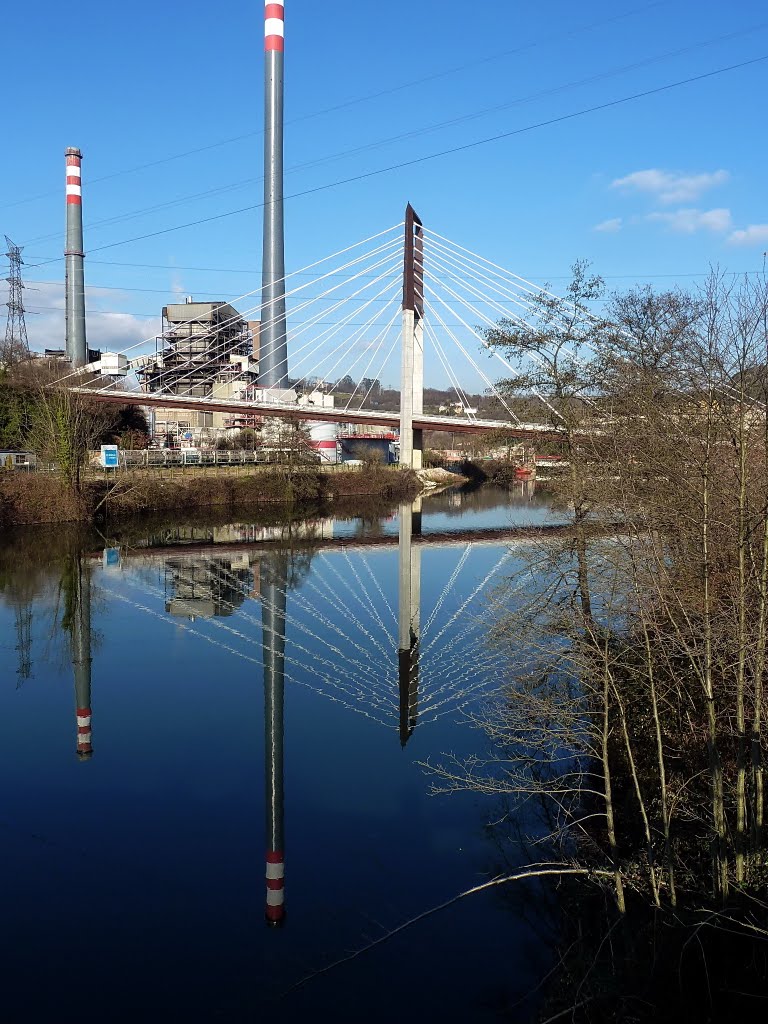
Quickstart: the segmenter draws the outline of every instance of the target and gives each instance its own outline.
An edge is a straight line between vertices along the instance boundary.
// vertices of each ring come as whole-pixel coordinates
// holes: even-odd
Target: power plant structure
[[[86,336],[83,223],[82,218],[82,180],[81,176],[82,156],[80,149],[69,147],[65,151],[66,171],[66,230],[65,265],[66,355],[73,368],[79,368],[89,363]]]
[[[223,301],[196,302],[189,296],[184,303],[170,304],[162,309],[163,330],[156,340],[155,354],[144,361],[136,370],[143,390],[155,394],[193,398],[242,399],[248,388],[256,381],[259,346],[259,323],[245,320],[234,307]],[[155,413],[155,433],[178,433],[181,428],[199,439],[199,428],[223,429],[228,427],[260,424],[233,423],[231,414],[208,412],[193,412],[181,409],[159,407]]]
[[[262,282],[262,348],[259,372],[259,386],[264,389],[287,388],[288,370],[285,288],[283,154],[284,114],[284,49],[285,27],[284,1],[265,3],[265,74],[264,181]]]

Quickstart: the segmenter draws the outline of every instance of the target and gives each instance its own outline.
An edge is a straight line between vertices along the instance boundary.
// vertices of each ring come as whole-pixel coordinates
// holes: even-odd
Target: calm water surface
[[[314,519],[282,531],[250,522],[193,528],[182,521],[125,541],[88,539],[84,546],[48,530],[0,540],[0,697],[3,796],[0,819],[5,885],[2,920],[2,1021],[258,1021],[270,1016],[374,1021],[526,1019],[526,1005],[508,1010],[547,970],[549,956],[533,892],[528,905],[508,902],[495,890],[459,902],[344,964],[330,966],[406,920],[524,859],[522,851],[499,849],[485,826],[501,813],[490,799],[472,794],[430,795],[431,780],[419,762],[483,751],[483,739],[465,717],[497,685],[509,664],[485,644],[495,592],[528,541],[462,539],[462,532],[552,522],[546,502],[525,485],[512,494],[504,490],[448,491],[374,521]]]

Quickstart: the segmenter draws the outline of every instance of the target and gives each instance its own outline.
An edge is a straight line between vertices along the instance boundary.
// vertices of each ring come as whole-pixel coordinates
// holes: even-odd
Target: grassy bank
[[[255,467],[247,472],[237,469],[230,471],[139,471],[122,475],[114,480],[92,479],[85,481],[80,492],[76,494],[55,474],[0,473],[0,526],[74,522],[87,523],[157,511],[187,511],[191,509],[249,507],[283,507],[357,501],[363,504],[370,498],[389,500],[410,499],[420,492],[421,486],[414,472],[386,467],[375,467],[329,473],[314,469],[302,469],[288,473],[284,467]]]

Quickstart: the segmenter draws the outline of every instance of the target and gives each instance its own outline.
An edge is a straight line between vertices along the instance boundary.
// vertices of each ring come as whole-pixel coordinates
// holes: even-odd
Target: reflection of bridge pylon
[[[399,729],[401,746],[405,747],[416,726],[418,714],[421,572],[421,550],[412,544],[412,536],[421,534],[421,498],[412,503],[401,504],[399,514],[398,572],[399,578],[398,647],[399,695],[400,720]]]
[[[73,557],[68,597],[69,601],[68,613],[70,634],[71,656],[74,677],[77,729],[77,757],[84,761],[92,756],[91,703],[91,579],[90,568],[85,564],[82,554]]]
[[[277,926],[283,923],[285,915],[284,898],[284,789],[283,782],[284,760],[284,697],[287,569],[284,553],[277,553],[277,558],[263,558],[261,568],[261,601],[265,707],[265,791],[267,849],[266,858],[266,919],[270,925]]]

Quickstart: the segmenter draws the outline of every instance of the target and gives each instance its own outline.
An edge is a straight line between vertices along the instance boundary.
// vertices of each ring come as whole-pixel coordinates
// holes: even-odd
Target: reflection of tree
[[[32,648],[32,624],[35,619],[39,630],[46,631],[45,621],[50,613],[49,602],[57,590],[58,581],[57,566],[63,553],[76,549],[80,542],[79,534],[64,527],[55,532],[37,531],[20,531],[7,538],[3,537],[4,542],[0,549],[0,601],[13,611],[17,656],[17,677],[21,683],[33,674]]]
[[[459,491],[453,488],[448,489],[438,494],[425,496],[426,511],[431,512],[438,511],[450,517],[460,517],[468,513],[499,509],[502,514],[518,507],[523,508],[527,511],[532,507],[549,508],[549,499],[543,487],[534,487],[532,493],[530,485],[525,487],[512,485],[511,489],[479,484],[466,485]],[[456,501],[456,494],[461,496],[461,502]]]
[[[576,529],[574,544],[536,552],[511,585],[497,638],[514,659],[508,683],[495,705],[476,717],[491,742],[491,757],[442,763],[436,770],[447,788],[506,794],[517,808],[540,800],[552,820],[538,847],[564,873],[602,879],[597,903],[580,883],[573,889],[577,941],[556,1015],[598,1020],[657,1019],[666,1008],[653,984],[686,986],[671,1018],[688,1019],[723,1011],[732,995],[755,997],[765,960],[759,944],[768,938],[768,904],[765,900],[765,684],[768,662],[768,282],[751,280],[733,288],[714,276],[691,303],[643,292],[617,310],[632,321],[632,341],[605,326],[589,333],[599,354],[586,373],[578,363],[550,366],[550,395],[566,420],[569,471],[558,487]],[[570,343],[574,314],[585,311],[577,305],[559,310],[549,298],[534,334],[506,339],[519,350]],[[614,419],[592,439],[583,431],[590,415],[581,399],[608,390]],[[608,524],[620,520],[622,533],[607,541]],[[685,975],[694,947],[701,962]],[[592,531],[596,522],[605,528],[601,540]]]

